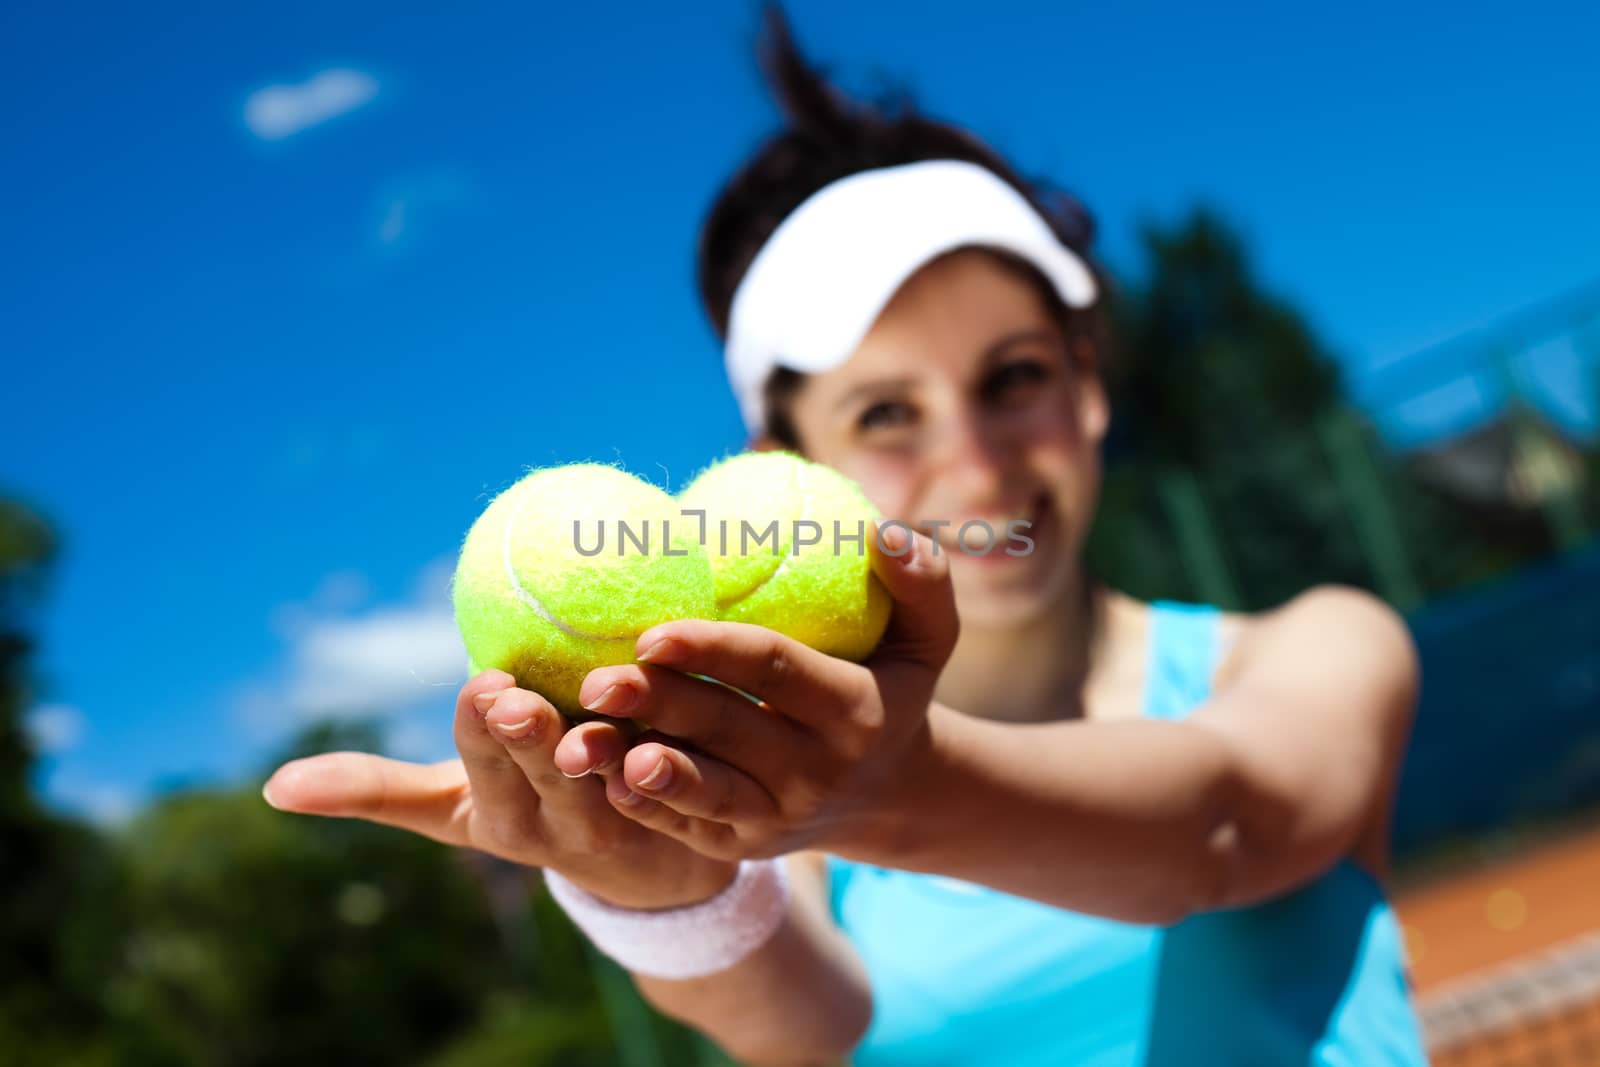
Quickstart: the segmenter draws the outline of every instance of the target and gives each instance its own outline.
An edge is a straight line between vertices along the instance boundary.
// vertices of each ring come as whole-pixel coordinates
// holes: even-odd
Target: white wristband
[[[729,969],[765,944],[779,928],[786,911],[790,888],[783,859],[743,860],[734,881],[717,896],[696,904],[660,910],[626,909],[599,899],[548,867],[544,869],[544,878],[553,898],[599,950],[631,972],[668,979],[700,977]]]

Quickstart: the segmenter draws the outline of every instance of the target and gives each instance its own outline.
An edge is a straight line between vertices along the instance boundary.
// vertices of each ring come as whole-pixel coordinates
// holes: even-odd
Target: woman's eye
[[[1003,398],[1009,391],[1046,381],[1050,376],[1051,370],[1040,361],[1030,359],[1017,361],[999,368],[988,377],[983,386],[983,393],[990,398]]]
[[[857,421],[858,428],[865,430],[893,427],[905,424],[910,418],[910,409],[906,404],[896,401],[884,401],[872,405],[862,412]]]

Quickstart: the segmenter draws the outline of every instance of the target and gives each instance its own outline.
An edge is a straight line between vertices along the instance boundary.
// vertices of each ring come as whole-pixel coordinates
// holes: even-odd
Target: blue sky
[[[446,15],[371,4],[148,6],[9,3],[0,14],[0,87],[12,104],[0,153],[11,205],[0,221],[6,264],[0,490],[24,496],[59,525],[66,547],[40,623],[39,784],[57,804],[113,822],[157,788],[247,774],[310,715],[369,711],[392,720],[396,749],[421,759],[447,755],[450,699],[463,674],[445,593],[455,545],[486,500],[527,466],[598,457],[675,486],[740,440],[737,417],[691,286],[692,245],[700,216],[721,180],[775,120],[751,61],[752,5],[726,2],[649,8],[450,5]],[[1137,226],[1210,202],[1242,227],[1266,281],[1305,310],[1345,363],[1356,395],[1385,411],[1453,381],[1449,364],[1406,373],[1409,354],[1600,276],[1600,78],[1594,73],[1600,14],[1593,4],[1448,5],[988,4],[796,4],[801,40],[852,89],[902,79],[930,110],[977,128],[1022,166],[1076,189],[1101,218],[1105,258],[1135,272]],[[1555,349],[1534,370],[1545,399],[1573,424],[1588,424],[1578,358]]]

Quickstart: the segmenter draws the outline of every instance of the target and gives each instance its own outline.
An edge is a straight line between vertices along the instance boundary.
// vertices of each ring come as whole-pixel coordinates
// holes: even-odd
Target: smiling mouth
[[[1037,543],[1040,534],[1049,523],[1053,514],[1047,492],[1041,490],[1020,513],[1001,513],[985,516],[971,516],[936,528],[925,524],[919,527],[921,532],[937,540],[942,551],[976,561],[995,562],[1016,562],[1027,558],[1032,553],[1028,542],[1016,539],[1024,536]],[[984,523],[992,531],[993,541],[984,549],[989,536],[980,531],[970,531],[966,539],[961,537],[962,525],[974,522]]]

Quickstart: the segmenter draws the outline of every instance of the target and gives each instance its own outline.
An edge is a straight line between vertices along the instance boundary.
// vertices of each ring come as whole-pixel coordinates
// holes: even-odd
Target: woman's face
[[[794,399],[791,418],[809,457],[856,479],[885,515],[917,524],[948,552],[962,620],[984,626],[1025,621],[1052,606],[1075,573],[1099,488],[1099,446],[1108,420],[1104,390],[1086,361],[1075,360],[1036,289],[1014,270],[987,253],[967,249],[935,260],[912,277],[893,298],[849,361],[833,371],[808,377]],[[994,532],[995,546],[985,554],[985,526],[969,527],[964,552],[957,540],[962,524],[976,519]],[[1007,537],[1008,522],[1034,541],[1029,553],[1012,556],[1026,546]]]

